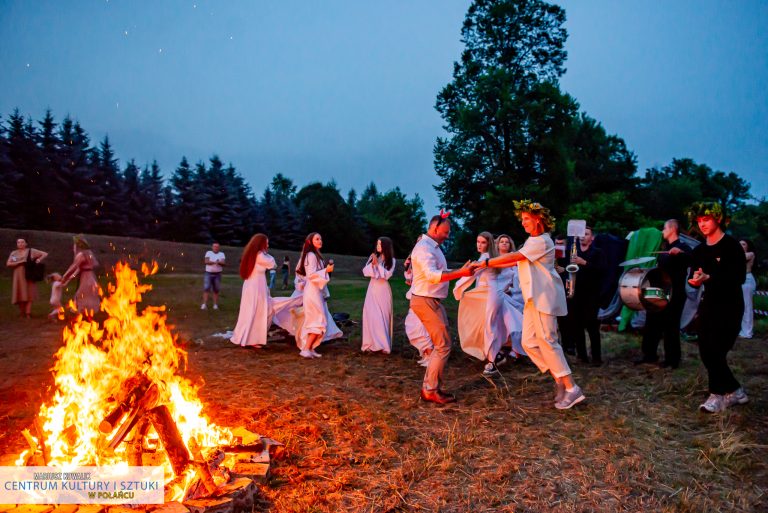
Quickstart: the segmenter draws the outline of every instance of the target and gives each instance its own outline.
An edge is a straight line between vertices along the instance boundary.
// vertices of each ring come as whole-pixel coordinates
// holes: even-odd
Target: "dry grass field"
[[[345,328],[346,339],[322,346],[323,359],[305,361],[291,342],[277,342],[259,350],[239,348],[213,334],[232,328],[236,322],[241,282],[236,275],[225,275],[220,311],[199,311],[201,280],[198,262],[205,247],[134,240],[135,248],[146,247],[146,257],[168,257],[175,269],[150,278],[155,289],[144,296],[145,304],[168,305],[168,315],[189,355],[185,374],[199,385],[208,416],[221,426],[242,426],[287,444],[282,459],[276,461],[270,481],[263,488],[257,511],[398,511],[641,512],[768,511],[768,358],[765,339],[739,340],[729,360],[750,396],[750,403],[711,417],[696,411],[706,394],[706,379],[694,344],[684,343],[684,365],[675,372],[631,365],[639,355],[639,335],[604,333],[604,367],[572,366],[589,399],[572,410],[559,412],[551,406],[552,382],[527,362],[504,367],[499,378],[482,378],[482,364],[454,348],[446,371],[447,388],[458,395],[457,404],[439,408],[419,401],[418,393],[424,370],[416,365],[417,354],[408,344],[401,325],[407,309],[402,279],[393,279],[396,325],[393,354],[387,356],[360,354],[360,325]],[[52,356],[60,345],[63,324],[45,321],[47,288],[44,284],[31,320],[19,319],[9,300],[9,273],[0,278],[0,373],[0,462],[7,464],[25,446],[20,431],[29,426],[42,401],[50,396]],[[359,321],[367,283],[353,273],[362,259],[349,257],[331,282],[331,311],[345,311]],[[49,251],[60,246],[64,256],[51,257],[51,265],[64,266],[71,254],[65,235],[40,236],[33,245]],[[93,237],[96,245],[123,247],[123,239]],[[8,250],[16,232],[0,231],[3,250]],[[456,302],[448,301],[449,318],[456,319]]]

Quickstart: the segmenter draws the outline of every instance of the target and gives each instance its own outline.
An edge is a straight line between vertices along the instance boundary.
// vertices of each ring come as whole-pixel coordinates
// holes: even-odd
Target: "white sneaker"
[[[312,357],[317,358],[321,358],[322,356],[322,355],[313,350],[309,350],[309,354],[310,353]]]
[[[219,308],[217,304],[214,304],[213,307],[214,310],[219,310]]]
[[[580,387],[577,385],[570,391],[566,390],[561,400],[555,403],[555,407],[558,409],[568,409],[586,399]]]
[[[741,405],[750,402],[747,395],[742,387],[741,387],[733,392],[729,393],[724,396],[725,407],[730,407],[738,404]]]
[[[313,356],[311,352],[307,350],[304,350],[300,351],[300,356],[305,357],[303,358],[312,359],[313,357]]]
[[[494,363],[492,362],[488,362],[485,366],[483,372],[481,373],[485,376],[491,376],[498,373],[499,372]]]
[[[727,406],[723,395],[715,394],[710,394],[706,401],[699,407],[700,411],[707,413],[717,413],[721,412],[725,410]]]
[[[207,305],[204,303],[203,303],[200,308],[201,310],[205,310],[207,309]]]

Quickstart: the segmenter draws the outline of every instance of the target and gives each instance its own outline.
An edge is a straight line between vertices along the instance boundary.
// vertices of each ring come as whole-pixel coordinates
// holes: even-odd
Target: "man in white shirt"
[[[206,252],[204,257],[205,265],[204,283],[203,302],[201,306],[201,310],[206,310],[209,292],[213,294],[213,309],[218,311],[218,301],[223,267],[226,263],[225,254],[220,251],[220,246],[218,242],[212,243],[212,249]]]
[[[410,308],[425,327],[434,346],[426,369],[421,392],[421,399],[443,405],[455,401],[455,397],[441,390],[443,371],[451,351],[451,339],[447,329],[448,319],[445,309],[441,302],[448,294],[448,281],[470,275],[471,271],[467,265],[456,271],[449,271],[445,257],[439,245],[449,238],[450,232],[450,222],[447,214],[441,211],[440,215],[434,216],[430,221],[427,232],[416,244],[411,254],[411,261],[413,273],[411,292]]]
[[[519,251],[472,264],[473,268],[518,266],[521,289],[524,301],[522,344],[528,355],[541,372],[550,372],[556,381],[555,405],[556,409],[568,409],[585,399],[583,392],[575,382],[558,340],[557,317],[567,315],[566,298],[562,281],[555,269],[555,246],[548,232],[554,227],[554,220],[547,209],[538,203],[523,200],[514,202],[516,215],[520,218],[523,228],[530,236]]]

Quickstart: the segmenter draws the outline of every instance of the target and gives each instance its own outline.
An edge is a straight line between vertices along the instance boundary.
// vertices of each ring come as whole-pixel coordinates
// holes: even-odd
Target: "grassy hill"
[[[203,258],[210,245],[205,244],[185,243],[128,237],[85,234],[103,269],[111,268],[117,261],[126,260],[133,266],[142,262],[157,261],[160,267],[160,273],[202,273],[204,269]],[[72,233],[13,229],[0,228],[0,251],[7,255],[16,248],[17,237],[25,237],[32,247],[48,252],[49,256],[46,261],[46,269],[50,272],[56,271],[63,272],[72,262]],[[365,262],[365,256],[353,256],[324,253],[326,257],[334,259],[337,274],[358,275]],[[237,274],[239,262],[243,247],[223,246],[222,249],[227,256],[229,265],[224,272],[228,274]],[[270,253],[279,264],[286,255],[290,257],[293,268],[299,256],[298,248],[291,250],[270,248]],[[399,266],[401,267],[403,258],[399,258]]]

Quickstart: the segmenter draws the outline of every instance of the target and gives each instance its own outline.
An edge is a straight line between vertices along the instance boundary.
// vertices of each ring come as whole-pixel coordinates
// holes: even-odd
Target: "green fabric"
[[[642,228],[632,233],[628,247],[625,260],[649,256],[655,256],[651,253],[659,250],[662,240],[662,232],[655,228]],[[635,313],[636,312],[623,305],[618,331],[624,331],[629,324]],[[633,267],[647,268],[656,266],[656,260],[647,263],[634,266],[626,267],[625,271]]]

